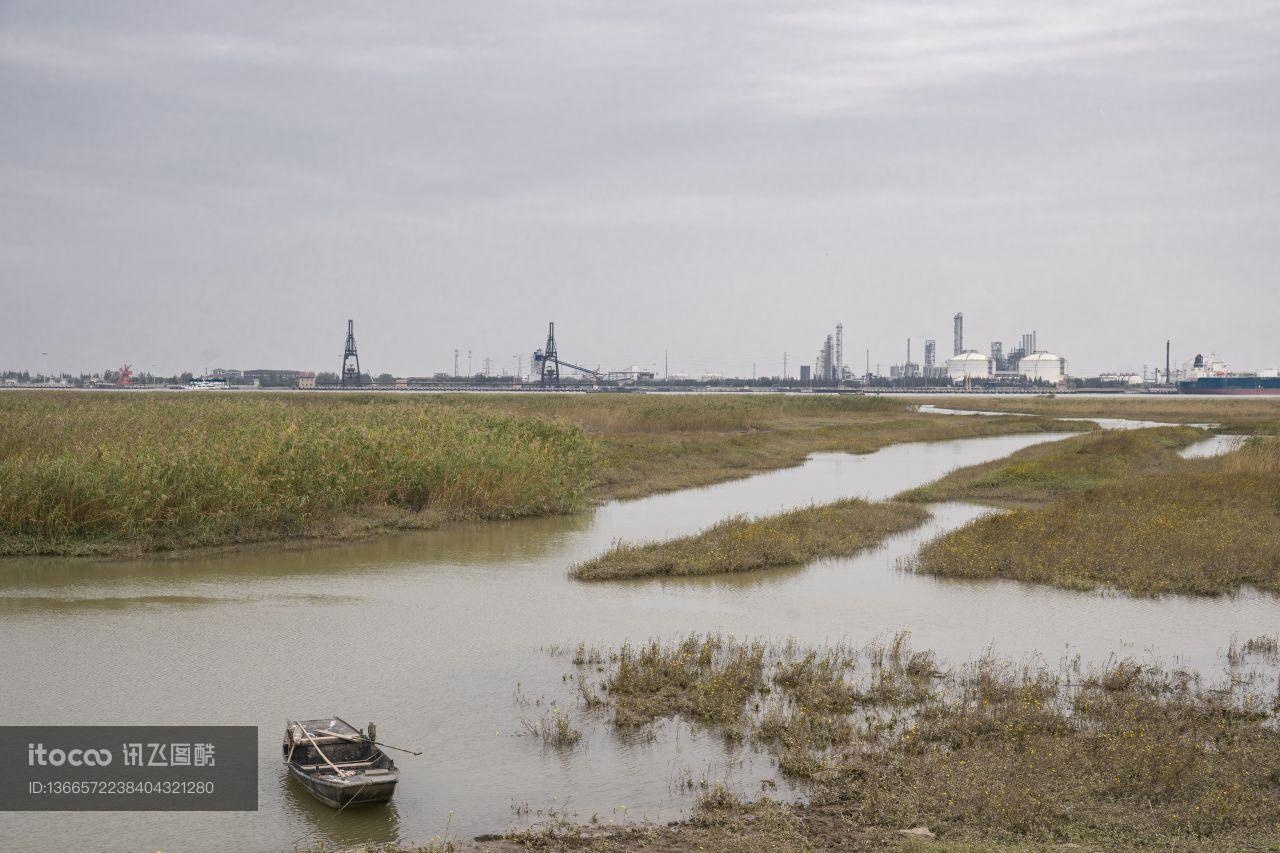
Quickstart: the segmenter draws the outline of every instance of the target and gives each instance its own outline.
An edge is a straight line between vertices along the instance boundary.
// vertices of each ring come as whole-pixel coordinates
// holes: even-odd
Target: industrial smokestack
[[[963,340],[963,313],[956,313],[953,318],[953,355],[957,355],[964,351]]]
[[[836,327],[835,348],[835,379],[837,383],[841,382],[843,378],[844,361],[843,344],[843,324],[839,323]]]
[[[1170,348],[1171,342],[1167,338],[1166,345],[1166,360],[1165,383],[1166,385],[1171,383],[1171,367]]]

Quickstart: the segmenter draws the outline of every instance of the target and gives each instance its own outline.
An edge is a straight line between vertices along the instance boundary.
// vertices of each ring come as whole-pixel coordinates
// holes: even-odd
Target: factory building
[[[958,384],[971,380],[987,380],[993,375],[994,366],[990,357],[977,351],[970,350],[961,352],[948,359],[946,363],[947,376],[954,382]]]
[[[1034,352],[1021,358],[1018,363],[1018,372],[1026,379],[1032,382],[1040,380],[1055,384],[1059,383],[1067,376],[1067,366],[1065,358],[1046,352]]]
[[[816,358],[817,370],[817,380],[826,383],[834,382],[836,377],[835,349],[833,336],[828,335]]]
[[[832,384],[843,382],[846,377],[846,369],[843,361],[844,357],[843,324],[837,324],[834,336],[827,335],[815,358],[811,373],[813,383]]]
[[[1141,374],[1129,372],[1105,372],[1098,375],[1097,379],[1103,385],[1112,385],[1139,386],[1143,385],[1145,380]]]
[[[612,371],[605,374],[605,378],[608,380],[626,384],[627,383],[649,382],[655,380],[655,372],[641,367],[633,365],[624,370],[616,371]]]

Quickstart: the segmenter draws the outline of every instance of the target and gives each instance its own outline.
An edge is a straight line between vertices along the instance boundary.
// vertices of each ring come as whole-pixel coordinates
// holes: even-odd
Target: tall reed
[[[443,406],[418,398],[248,396],[179,394],[6,394],[0,397],[0,548],[10,553],[75,551],[77,543],[129,541],[144,547],[203,544],[309,534],[347,514],[358,515],[381,509],[440,518],[497,518],[566,511],[579,507],[590,482],[594,451],[591,441],[574,425],[456,406]]]

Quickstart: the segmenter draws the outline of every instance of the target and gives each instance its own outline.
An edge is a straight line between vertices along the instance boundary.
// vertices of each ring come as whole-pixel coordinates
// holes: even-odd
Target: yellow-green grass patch
[[[735,517],[719,523],[698,534],[665,541],[640,544],[619,543],[603,555],[573,566],[569,575],[581,580],[600,580],[660,576],[703,576],[801,564],[823,557],[847,556],[882,543],[888,536],[915,527],[929,516],[923,508],[905,504],[848,499],[759,518]]]
[[[1043,502],[1133,476],[1173,470],[1180,463],[1179,451],[1207,435],[1203,430],[1187,427],[1163,427],[1149,429],[1099,431],[1022,449],[1005,458],[959,469],[933,483],[910,490],[899,496],[900,500],[923,502],[966,500],[1003,503],[1012,502]]]
[[[1173,471],[1129,478],[1074,494],[1047,505],[983,517],[924,546],[914,564],[918,571],[947,577],[1018,579],[1083,590],[1113,588],[1137,594],[1183,593],[1210,594],[1232,592],[1246,585],[1280,593],[1280,442],[1270,438],[1255,438],[1239,449],[1216,459],[1181,460]]]

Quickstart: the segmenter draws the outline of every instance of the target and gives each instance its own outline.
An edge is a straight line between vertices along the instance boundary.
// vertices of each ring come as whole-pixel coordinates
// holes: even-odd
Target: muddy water
[[[1215,435],[1190,445],[1179,452],[1180,457],[1188,459],[1207,458],[1222,455],[1238,448],[1246,440],[1246,436],[1232,435]]]
[[[926,539],[978,516],[981,508],[939,504],[929,524],[857,558],[731,577],[583,585],[566,580],[565,568],[621,539],[649,539],[689,533],[733,513],[759,514],[844,496],[887,497],[959,466],[994,459],[1053,436],[1036,435],[897,446],[864,456],[819,454],[800,467],[723,485],[606,506],[577,516],[474,526],[330,548],[260,551],[176,561],[113,563],[8,561],[0,574],[0,719],[9,724],[253,724],[260,727],[259,812],[235,814],[5,814],[0,817],[0,847],[10,849],[291,850],[296,844],[423,840],[445,832],[464,837],[538,819],[549,811],[613,821],[676,818],[689,803],[680,783],[688,777],[725,778],[749,794],[774,773],[768,759],[684,726],[668,725],[656,739],[620,739],[596,720],[580,719],[585,743],[564,755],[519,732],[553,701],[572,707],[568,660],[547,647],[587,641],[610,644],[705,629],[781,639],[864,641],[906,628],[918,644],[957,662],[977,655],[990,644],[1006,655],[1104,657],[1116,651],[1214,669],[1231,635],[1255,636],[1280,625],[1280,602],[1254,592],[1223,599],[1147,599],[1073,593],[1017,583],[940,581],[896,569]],[[361,726],[374,719],[387,739],[424,748],[424,757],[398,759],[404,775],[393,806],[338,815],[300,793],[279,767],[278,738],[284,717],[334,714]]]

